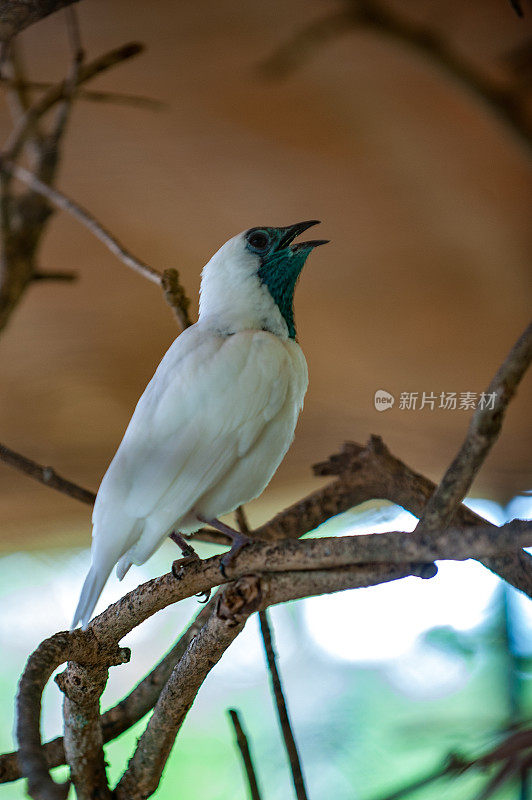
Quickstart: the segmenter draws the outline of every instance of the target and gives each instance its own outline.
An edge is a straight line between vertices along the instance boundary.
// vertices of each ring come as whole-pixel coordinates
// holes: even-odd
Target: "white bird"
[[[141,397],[117,451],[101,483],[93,511],[92,561],[72,623],[87,626],[102,590],[115,564],[120,581],[132,564],[142,565],[175,529],[189,535],[206,522],[231,534],[234,542],[230,559],[247,540],[218,521],[218,517],[257,497],[265,489],[290,446],[308,384],[307,364],[295,337],[293,298],[296,282],[310,251],[325,240],[292,244],[294,238],[318,221],[309,221],[281,228],[263,227],[247,230],[224,243],[202,270],[198,321],[179,335],[170,347]]]

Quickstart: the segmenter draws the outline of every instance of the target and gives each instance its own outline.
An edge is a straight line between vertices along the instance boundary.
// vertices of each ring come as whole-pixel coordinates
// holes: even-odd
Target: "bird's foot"
[[[182,577],[184,567],[200,560],[200,558],[192,546],[186,541],[182,535],[174,531],[168,536],[181,550],[183,557],[173,562],[172,567],[172,574],[178,579]]]
[[[232,542],[231,549],[222,556],[220,563],[220,571],[225,578],[227,577],[226,570],[228,567],[232,566],[236,557],[241,550],[253,542],[251,538],[241,532],[234,529],[217,519],[208,519],[200,515],[196,515],[199,521],[209,525],[213,528],[230,537]]]

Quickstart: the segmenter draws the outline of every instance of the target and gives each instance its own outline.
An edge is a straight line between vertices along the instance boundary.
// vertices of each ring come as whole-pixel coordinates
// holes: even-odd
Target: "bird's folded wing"
[[[115,459],[124,491],[123,508],[133,517],[146,517],[154,512],[170,507],[178,514],[187,512],[197,499],[210,489],[251,447],[266,425],[279,411],[286,399],[290,377],[290,359],[284,345],[270,333],[245,331],[226,338],[217,337],[201,340],[180,360],[175,370],[172,358],[164,359],[138,405]],[[108,475],[112,485],[114,476]]]

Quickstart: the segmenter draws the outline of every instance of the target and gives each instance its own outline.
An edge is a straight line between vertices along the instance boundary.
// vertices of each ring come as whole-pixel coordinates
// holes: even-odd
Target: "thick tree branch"
[[[124,652],[116,644],[124,635],[161,608],[199,592],[205,592],[222,582],[218,557],[210,560],[206,574],[197,575],[198,564],[192,563],[182,569],[182,576],[178,579],[171,573],[139,586],[92,621],[87,631],[61,632],[46,640],[30,657],[19,683],[17,710],[18,763],[23,776],[27,778],[31,796],[37,800],[56,800],[58,789],[49,775],[47,761],[40,740],[40,706],[42,691],[51,673],[67,659],[84,665],[124,663]],[[263,573],[261,577],[262,586],[268,586],[275,579],[275,593],[262,600],[262,607],[308,596],[379,584],[411,575],[428,578],[435,574],[435,567],[422,564],[400,564],[396,565],[357,565],[337,569],[285,572],[281,574]]]
[[[289,761],[292,778],[297,800],[307,800],[307,794],[297,745],[293,733],[280,675],[277,665],[271,630],[266,609],[259,611],[260,626],[266,658],[271,680],[271,686],[276,705],[279,723]]]
[[[125,773],[115,789],[116,800],[143,800],[154,792],[159,783],[163,769],[178,732],[192,704],[201,685],[207,675],[242,629],[249,615],[257,610],[261,600],[260,583],[257,577],[250,576],[241,578],[224,590],[208,620],[192,642],[169,678],[158,700],[145,731],[138,741],[138,745]]]
[[[79,631],[58,633],[43,642],[29,658],[19,682],[16,704],[16,737],[18,745],[18,761],[22,774],[26,777],[28,792],[34,800],[58,800],[66,798],[68,791],[68,784],[56,784],[50,776],[43,753],[40,735],[40,722],[41,700],[43,689],[56,667],[68,659],[96,665],[124,663],[128,656],[128,652],[116,646],[107,649],[103,648],[92,634],[87,636]]]
[[[240,752],[246,775],[248,784],[250,800],[261,800],[261,796],[254,766],[247,737],[240,720],[238,710],[229,708],[228,713],[235,732],[236,742]]]
[[[372,436],[365,447],[351,442],[346,443],[342,451],[325,462],[315,465],[314,470],[316,475],[339,475],[337,480],[284,511],[270,522],[254,531],[261,538],[304,535],[299,526],[313,523],[314,528],[329,518],[367,500],[380,498],[398,504],[420,518],[428,500],[437,487],[434,483],[412,469],[391,454],[380,437]],[[510,554],[494,562],[488,557],[481,559],[483,564],[516,588],[532,597],[532,556],[522,551],[517,554]],[[456,524],[467,525],[486,522],[479,516],[461,504],[455,513],[454,520]]]
[[[435,484],[393,456],[378,436],[372,436],[365,447],[354,443],[346,443],[342,451],[325,462],[315,465],[314,472],[318,475],[338,475],[337,480],[314,492],[283,511],[268,522],[251,532],[254,538],[267,541],[278,541],[289,538],[298,538],[318,527],[329,519],[371,499],[385,499],[398,504],[420,518],[428,499],[435,490]],[[95,496],[87,490],[61,478],[50,482],[48,477],[56,474],[50,470],[0,445],[0,458],[44,483],[92,505]],[[478,554],[487,566],[517,588],[532,596],[532,557],[520,551],[518,560],[510,551],[493,565],[488,554]],[[455,515],[456,523],[465,526],[486,525],[486,521],[461,504]],[[221,544],[227,543],[221,535],[209,529],[203,529],[190,538]]]
[[[56,682],[65,696],[63,707],[64,729],[64,748],[67,762],[70,768],[70,777],[76,791],[77,800],[111,800],[111,795],[106,776],[99,700],[107,682],[108,674],[108,665],[84,666],[70,661],[66,670],[55,678]]]
[[[191,640],[206,622],[216,603],[218,595],[216,595],[201,610],[174,646],[142,681],[131,691],[129,695],[101,716],[102,737],[104,743],[114,739],[137,722],[153,708],[162,689],[173,669],[182,656]],[[43,745],[43,753],[49,769],[65,764],[65,752],[63,738],[59,737]],[[17,752],[0,755],[0,783],[15,781],[22,777],[17,760]]]

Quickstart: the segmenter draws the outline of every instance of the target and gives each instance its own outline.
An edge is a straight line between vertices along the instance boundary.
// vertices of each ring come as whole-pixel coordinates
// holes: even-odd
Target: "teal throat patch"
[[[293,304],[295,288],[302,269],[312,247],[302,247],[297,250],[285,249],[272,253],[261,258],[261,265],[258,271],[258,276],[262,284],[266,286],[286,323],[289,337],[295,339],[296,335]]]

